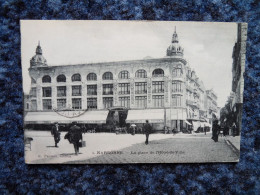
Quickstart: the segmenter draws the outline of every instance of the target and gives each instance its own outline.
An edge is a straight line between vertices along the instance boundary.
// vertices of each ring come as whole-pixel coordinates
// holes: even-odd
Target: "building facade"
[[[246,50],[247,30],[247,23],[238,23],[237,37],[237,41],[234,45],[232,59],[233,57],[232,74],[232,103],[233,119],[238,129],[238,133],[242,132],[241,131],[242,111],[243,101],[244,81],[245,64]]]
[[[106,110],[116,107],[120,107],[128,110],[127,123],[143,123],[145,119],[149,119],[156,129],[162,129],[165,125],[172,129],[181,130],[194,122],[207,118],[211,118],[212,113],[217,105],[217,97],[213,90],[206,90],[203,84],[196,75],[195,71],[191,69],[187,61],[183,58],[184,50],[179,43],[178,36],[175,30],[172,36],[172,41],[166,52],[166,56],[161,58],[126,61],[115,62],[95,63],[72,65],[48,66],[46,59],[43,57],[40,45],[37,46],[36,53],[32,58],[30,62],[29,74],[31,78],[30,103],[27,112],[50,112],[54,110],[70,109],[71,110]],[[150,114],[154,112],[153,116],[147,116]],[[149,113],[145,116],[143,113],[145,112]],[[139,120],[134,116],[140,116]],[[158,114],[158,120],[155,119]]]

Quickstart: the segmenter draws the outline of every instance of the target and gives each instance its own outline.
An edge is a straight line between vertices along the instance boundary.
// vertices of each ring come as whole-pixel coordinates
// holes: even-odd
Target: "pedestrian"
[[[212,139],[216,142],[218,142],[218,137],[220,129],[219,125],[218,124],[218,120],[217,119],[213,121],[212,134]]]
[[[203,128],[205,135],[206,135],[207,130],[205,125],[204,123]]]
[[[51,133],[54,138],[55,146],[56,147],[58,147],[58,144],[60,140],[60,135],[58,122],[55,122],[53,127],[52,128]]]
[[[71,143],[73,143],[76,156],[77,154],[78,156],[80,144],[80,140],[82,140],[82,132],[80,127],[78,125],[77,127],[77,122],[73,121],[75,122],[72,122],[72,126],[69,131],[69,132]]]
[[[232,136],[235,137],[236,133],[236,125],[237,124],[233,123],[232,130]]]
[[[144,132],[146,136],[146,139],[145,144],[147,145],[148,144],[149,134],[150,134],[152,130],[152,126],[150,125],[148,120],[146,120],[146,124],[144,126]]]

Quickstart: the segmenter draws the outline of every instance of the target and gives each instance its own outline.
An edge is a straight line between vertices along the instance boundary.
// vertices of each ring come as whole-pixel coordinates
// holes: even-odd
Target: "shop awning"
[[[128,113],[126,121],[126,123],[145,123],[147,119],[149,122],[150,123],[164,123],[164,109],[146,109],[144,110],[129,110]]]
[[[191,125],[193,124],[189,123],[186,119],[184,122],[189,125]]]
[[[187,116],[186,109],[172,109],[170,110],[171,114],[171,120],[186,120],[187,118]]]
[[[56,122],[61,123],[70,123],[74,121],[81,123],[95,124],[99,124],[106,123],[107,116],[109,111],[106,110],[102,111],[87,111],[80,114],[77,112],[72,111],[68,111],[60,113],[56,112],[27,112],[24,118],[24,123],[27,124],[48,124]]]

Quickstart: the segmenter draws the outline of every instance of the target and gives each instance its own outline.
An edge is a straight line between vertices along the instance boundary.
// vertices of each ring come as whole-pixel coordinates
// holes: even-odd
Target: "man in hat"
[[[146,139],[145,144],[147,145],[148,144],[149,134],[150,134],[152,130],[152,126],[150,125],[148,120],[146,120],[146,124],[144,126],[144,132],[146,136]]]
[[[74,121],[73,123],[72,121],[72,126],[70,128],[69,132],[71,143],[73,143],[75,152],[75,153],[77,156],[79,152],[80,140],[82,140],[82,133],[81,128],[76,124],[78,123]]]
[[[54,137],[55,145],[55,147],[58,147],[57,143],[58,144],[60,140],[60,135],[58,122],[55,122],[53,127],[52,128],[51,133]]]

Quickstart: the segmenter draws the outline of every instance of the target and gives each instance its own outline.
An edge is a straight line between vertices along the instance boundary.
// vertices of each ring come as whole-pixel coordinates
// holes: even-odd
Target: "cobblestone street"
[[[150,135],[150,141],[148,145],[144,145],[145,136],[138,134],[134,136],[127,134],[122,134],[118,135],[106,133],[88,134],[84,134],[84,139],[86,142],[86,147],[80,149],[80,154],[77,156],[74,155],[73,145],[66,140],[63,139],[65,133],[62,133],[59,148],[52,147],[54,144],[49,132],[41,132],[32,131],[25,133],[29,136],[33,137],[32,147],[32,151],[26,150],[26,161],[33,164],[52,163],[82,163],[80,164],[88,163],[92,164],[107,163],[179,163],[192,162],[196,163],[201,162],[231,162],[238,161],[238,156],[227,143],[225,137],[219,137],[219,142],[214,142],[211,138],[210,132],[206,135],[202,134],[195,134],[191,135],[183,134],[177,134],[173,136],[172,134],[154,134]]]

